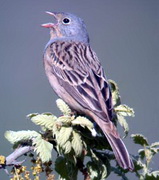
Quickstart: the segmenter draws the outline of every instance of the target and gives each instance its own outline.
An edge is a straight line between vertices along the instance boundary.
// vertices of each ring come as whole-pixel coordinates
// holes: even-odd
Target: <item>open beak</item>
[[[57,17],[55,13],[47,11],[44,12],[52,16],[54,16],[57,20]]]
[[[53,28],[58,24],[50,23],[44,23],[46,24],[41,24],[42,27],[49,28]],[[57,20],[57,18],[56,14],[52,12],[46,11],[46,13],[52,16]]]
[[[52,28],[56,25],[52,23],[44,23],[46,24],[41,24],[42,27],[48,28]]]

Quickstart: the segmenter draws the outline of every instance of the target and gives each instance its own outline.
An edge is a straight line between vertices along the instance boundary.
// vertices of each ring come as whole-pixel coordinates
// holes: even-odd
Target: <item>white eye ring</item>
[[[70,24],[71,20],[68,18],[64,18],[62,21],[63,24]]]

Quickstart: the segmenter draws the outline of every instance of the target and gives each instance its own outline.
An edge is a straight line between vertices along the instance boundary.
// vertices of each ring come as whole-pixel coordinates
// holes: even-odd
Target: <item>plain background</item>
[[[153,0],[82,0],[78,1],[70,0],[26,0],[28,1],[20,0],[11,1],[7,0],[0,0],[0,154],[7,155],[12,152],[11,146],[4,137],[5,130],[40,130],[24,117],[28,114],[34,112],[53,112],[58,115],[57,109],[55,103],[57,97],[51,88],[45,75],[42,60],[43,50],[45,45],[49,39],[49,30],[40,27],[40,24],[52,21],[51,17],[44,13],[46,10],[51,11],[64,11],[73,13],[83,18],[87,26],[91,41],[91,45],[96,52],[106,72],[108,78],[115,80],[119,85],[122,102],[134,108],[136,114],[135,118],[128,118],[130,129],[130,133],[128,138],[124,141],[130,153],[135,154],[140,147],[133,144],[130,134],[135,133],[141,133],[145,135],[151,143],[159,140],[159,118],[159,79],[159,55],[158,51],[159,33],[159,0]],[[0,169],[0,179],[7,180],[6,174]],[[158,161],[154,160],[153,167],[158,168]],[[113,175],[107,179],[121,179]]]

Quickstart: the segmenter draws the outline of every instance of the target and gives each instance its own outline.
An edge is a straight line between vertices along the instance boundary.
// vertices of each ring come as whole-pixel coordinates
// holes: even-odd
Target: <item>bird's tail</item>
[[[130,157],[128,152],[123,142],[120,138],[116,137],[113,135],[108,133],[104,133],[109,143],[110,144],[115,156],[118,163],[123,169],[128,169],[132,171],[134,168],[134,166],[131,158]]]
[[[110,121],[107,122],[100,119],[96,117],[94,117],[96,120],[96,122],[102,130],[106,137],[113,151],[115,156],[118,163],[123,169],[127,169],[131,171],[134,169],[134,165],[125,145],[124,144],[118,133],[116,128],[114,124]]]

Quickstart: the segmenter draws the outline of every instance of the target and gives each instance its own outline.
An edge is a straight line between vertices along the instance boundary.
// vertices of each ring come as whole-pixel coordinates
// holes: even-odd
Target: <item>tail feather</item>
[[[134,168],[134,165],[125,145],[124,144],[114,124],[109,120],[105,121],[101,119],[94,114],[92,114],[93,119],[94,119],[105,135],[113,151],[117,161],[120,166],[124,169],[129,169],[131,172]]]
[[[121,139],[114,136],[112,134],[104,133],[109,142],[111,146],[117,161],[120,166],[124,169],[128,169],[132,171],[134,168],[134,167],[133,163],[125,146],[122,140]]]

